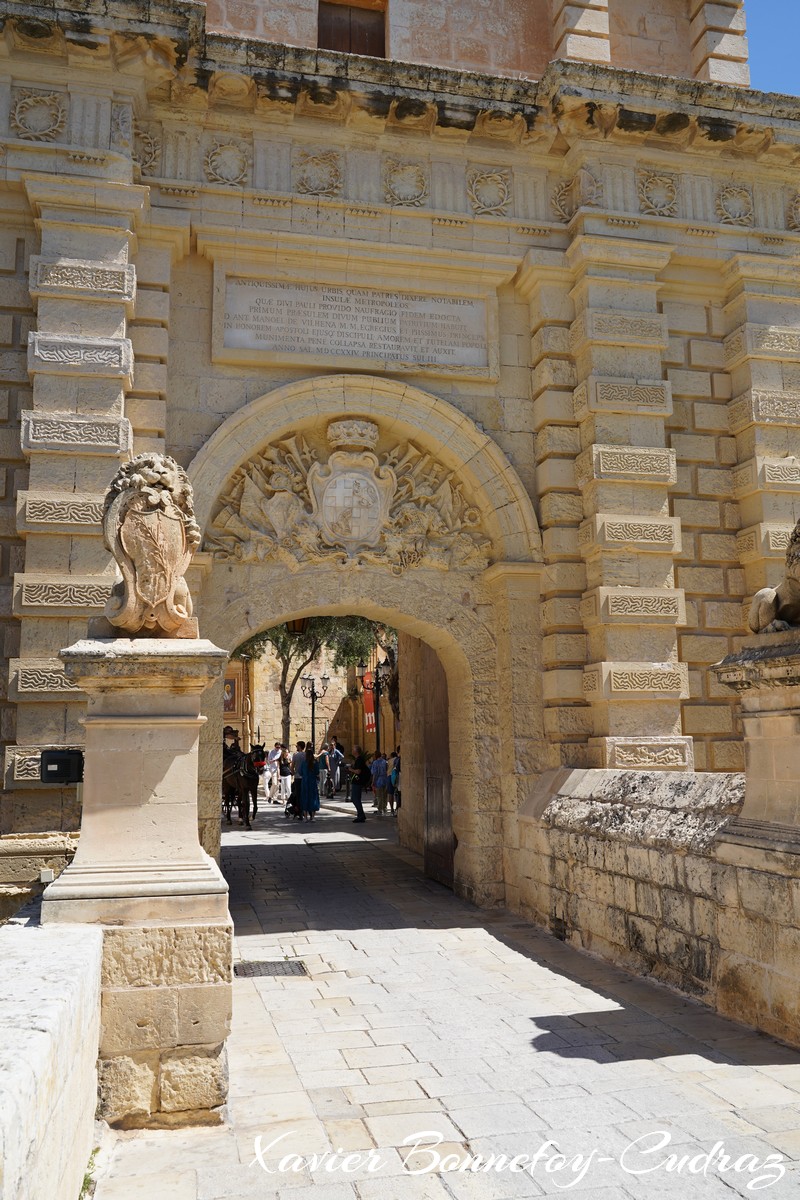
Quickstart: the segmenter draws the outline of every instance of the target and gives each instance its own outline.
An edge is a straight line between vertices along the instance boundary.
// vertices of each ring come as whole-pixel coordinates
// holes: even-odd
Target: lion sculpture
[[[800,521],[798,521],[790,537],[786,557],[786,571],[784,579],[777,588],[766,587],[757,592],[751,604],[748,622],[750,629],[755,633],[766,633],[781,632],[800,626]]]

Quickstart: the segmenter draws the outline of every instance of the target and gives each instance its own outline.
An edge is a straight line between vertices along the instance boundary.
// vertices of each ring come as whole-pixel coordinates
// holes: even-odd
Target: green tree
[[[347,617],[310,617],[305,633],[291,636],[283,624],[257,634],[240,645],[232,654],[235,659],[245,654],[258,659],[270,650],[276,655],[280,668],[278,689],[281,700],[282,718],[282,740],[286,745],[290,745],[290,708],[296,686],[309,666],[318,660],[323,648],[327,647],[332,653],[331,664],[334,669],[345,668],[368,660],[378,642],[375,624],[363,617],[351,616]]]

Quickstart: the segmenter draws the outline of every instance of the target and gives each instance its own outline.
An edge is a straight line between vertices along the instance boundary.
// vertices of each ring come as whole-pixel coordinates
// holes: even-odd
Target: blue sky
[[[745,0],[750,52],[751,80],[752,86],[760,90],[786,93],[796,96],[800,95],[800,0]]]

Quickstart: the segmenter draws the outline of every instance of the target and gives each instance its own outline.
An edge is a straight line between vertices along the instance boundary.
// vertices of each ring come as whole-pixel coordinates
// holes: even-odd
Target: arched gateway
[[[531,502],[511,464],[490,437],[450,403],[402,383],[370,377],[337,375],[296,382],[260,397],[231,416],[208,441],[189,466],[205,548],[194,589],[203,635],[230,650],[255,632],[295,616],[319,614],[358,614],[390,623],[402,632],[406,653],[405,705],[419,695],[428,645],[439,656],[447,681],[456,890],[488,905],[504,899],[508,883],[503,863],[516,844],[516,813],[536,772],[545,766],[541,718],[538,606],[541,541]],[[219,835],[220,695],[208,693],[207,743],[201,771],[201,820],[209,849]],[[404,724],[404,768],[424,753]]]

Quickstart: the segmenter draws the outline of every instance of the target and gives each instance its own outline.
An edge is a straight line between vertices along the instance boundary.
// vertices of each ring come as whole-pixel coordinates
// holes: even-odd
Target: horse
[[[239,820],[248,830],[252,829],[250,822],[250,801],[252,797],[254,820],[257,814],[257,792],[259,777],[266,766],[266,754],[264,745],[254,744],[248,753],[229,753],[224,756],[222,777],[223,807],[228,825],[232,823],[231,817],[234,800],[237,804]]]

